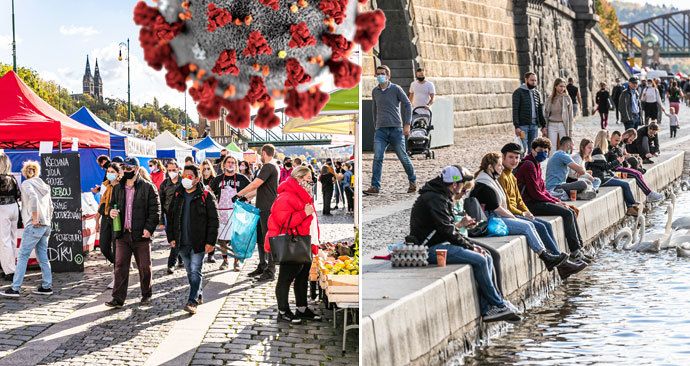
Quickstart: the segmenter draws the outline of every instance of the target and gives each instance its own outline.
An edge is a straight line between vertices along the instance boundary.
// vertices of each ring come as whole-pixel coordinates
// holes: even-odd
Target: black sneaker
[[[21,292],[13,290],[11,287],[6,290],[1,292],[0,291],[0,296],[16,298],[20,296],[20,293]]]
[[[175,270],[175,267],[168,267],[167,272],[169,274],[173,274]]]
[[[152,300],[150,296],[148,297],[142,298],[140,301],[140,305],[145,306],[151,305],[151,302]]]
[[[643,164],[655,164],[653,163],[655,162],[650,159],[643,159]]]
[[[289,310],[284,312],[279,311],[278,319],[279,323],[280,321],[287,322],[293,324],[300,324],[302,320],[299,318]]]
[[[247,276],[252,277],[254,277],[262,275],[264,273],[264,269],[260,268],[257,268],[257,269],[247,274]]]
[[[210,255],[209,255],[207,259],[207,263],[216,263],[216,260],[214,256]]]
[[[177,268],[183,268],[185,267],[183,262],[181,261],[179,261],[177,265]]]
[[[32,293],[42,295],[52,295],[53,293],[52,287],[47,289],[42,287],[44,286],[40,285],[36,288],[36,289],[32,291]]]
[[[105,303],[106,306],[112,308],[122,308],[124,304],[114,299],[113,299],[110,301]]]
[[[483,317],[484,322],[493,322],[505,320],[514,319],[516,314],[511,309],[506,306],[499,307],[494,305]]]
[[[311,309],[307,308],[304,312],[300,312],[298,309],[295,315],[297,318],[314,321],[321,321],[322,317],[319,315],[314,313]]]
[[[261,283],[265,282],[269,282],[274,281],[275,278],[273,274],[266,272],[264,272],[260,277],[256,279],[256,282]]]

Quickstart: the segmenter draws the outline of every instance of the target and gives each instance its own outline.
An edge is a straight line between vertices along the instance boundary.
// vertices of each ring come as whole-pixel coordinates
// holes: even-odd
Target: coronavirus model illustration
[[[285,115],[309,119],[318,114],[328,100],[328,94],[320,91],[315,79],[323,72],[331,72],[337,87],[350,89],[359,83],[362,67],[349,61],[348,56],[357,42],[366,53],[376,44],[385,24],[385,17],[382,11],[358,13],[358,0],[194,0],[186,1],[158,0],[154,8],[142,1],[134,9],[134,22],[141,26],[139,38],[146,62],[157,71],[165,68],[167,85],[184,92],[190,79],[189,93],[196,103],[199,114],[210,119],[219,119],[221,107],[229,111],[225,121],[238,128],[249,128],[251,107],[259,108],[253,123],[259,128],[272,128],[279,125],[279,119],[274,112],[275,99],[285,99]]]

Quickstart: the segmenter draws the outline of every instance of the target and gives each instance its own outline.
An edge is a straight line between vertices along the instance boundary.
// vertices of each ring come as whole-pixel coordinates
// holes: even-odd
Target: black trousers
[[[324,198],[323,203],[323,214],[330,214],[331,207],[331,203],[333,196],[333,186],[327,187],[329,186],[324,186],[322,189],[322,193]]]
[[[104,256],[111,264],[115,264],[115,247],[116,249],[115,241],[113,236],[112,223],[112,219],[107,216],[101,216],[100,230],[99,235],[99,247],[101,252]]]
[[[309,304],[307,303],[308,289],[308,280],[311,264],[281,264],[276,287],[276,297],[278,304],[278,309],[281,311],[286,311],[290,310],[289,301],[288,302],[290,286],[294,283],[294,290],[297,307],[305,307]]]
[[[527,203],[529,209],[534,215],[547,216],[559,216],[563,219],[564,225],[564,230],[569,249],[572,252],[580,249],[584,245],[580,236],[579,229],[576,219],[575,213],[569,209],[554,203],[538,202]]]
[[[349,187],[348,187],[344,189],[345,194],[347,198],[348,210],[349,212],[353,212],[354,210],[354,191]]]
[[[179,245],[174,246],[176,247],[171,247],[167,265],[168,268],[174,267],[178,263],[182,263],[182,259],[179,255]],[[171,221],[171,220],[167,218],[167,213],[166,215],[166,227]]]
[[[268,219],[270,215],[270,211],[260,210],[260,219],[257,226],[257,244],[259,255],[259,261],[258,268],[263,269],[265,273],[275,275],[275,266],[272,255],[270,253],[266,253],[264,248],[265,238],[268,228]]]
[[[677,133],[678,127],[679,126],[670,126],[670,137],[675,138]]]

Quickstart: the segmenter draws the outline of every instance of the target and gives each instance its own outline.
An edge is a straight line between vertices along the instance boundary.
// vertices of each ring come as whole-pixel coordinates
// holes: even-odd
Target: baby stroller
[[[408,155],[411,156],[415,154],[424,154],[426,159],[430,158],[435,159],[434,151],[430,150],[431,138],[430,132],[434,129],[432,122],[432,111],[426,106],[415,107],[412,113],[411,131],[406,143]]]

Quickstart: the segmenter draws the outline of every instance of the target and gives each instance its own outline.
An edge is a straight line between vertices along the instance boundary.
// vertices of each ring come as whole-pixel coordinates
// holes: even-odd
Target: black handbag
[[[467,232],[469,237],[483,237],[488,235],[488,220],[479,202],[476,198],[472,197],[467,197],[464,201],[463,205],[465,212],[477,222],[477,224],[471,228],[467,228]]]
[[[269,243],[273,257],[275,263],[282,264],[309,264],[312,262],[311,239],[310,235],[303,236],[285,231],[287,233],[269,238]],[[290,225],[291,215],[287,223],[288,231]],[[284,225],[279,232],[283,232]]]

